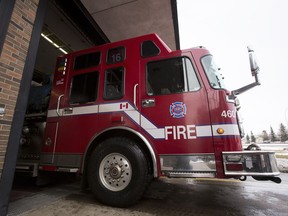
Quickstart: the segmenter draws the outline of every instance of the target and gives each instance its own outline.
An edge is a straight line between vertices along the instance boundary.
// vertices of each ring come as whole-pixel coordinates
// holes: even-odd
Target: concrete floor
[[[282,184],[276,184],[270,181],[260,182],[249,178],[244,183],[236,180],[198,179],[174,179],[162,178],[152,183],[141,201],[137,204],[129,208],[122,209],[105,206],[97,202],[89,191],[84,192],[80,190],[80,182],[76,180],[69,183],[61,183],[47,187],[39,188],[33,186],[19,187],[14,187],[11,197],[8,215],[37,216],[48,216],[53,215],[70,216],[74,215],[97,216],[103,215],[108,216],[141,216],[162,215],[169,216],[175,215],[179,216],[196,215],[204,216],[209,215],[234,216],[238,215],[277,216],[288,216],[288,173],[282,173],[280,177],[282,178]]]

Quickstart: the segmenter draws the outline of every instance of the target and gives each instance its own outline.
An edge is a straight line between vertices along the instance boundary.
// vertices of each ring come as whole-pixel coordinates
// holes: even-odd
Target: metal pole
[[[3,171],[0,182],[0,216],[4,216],[7,215],[10,195],[12,187],[13,182],[19,147],[19,141],[21,136],[21,132],[24,121],[25,114],[29,93],[32,78],[35,64],[38,47],[40,39],[40,36],[44,19],[45,9],[46,11],[47,0],[39,0],[39,2],[31,37],[26,59],[21,82],[17,101],[14,114],[9,138],[6,153],[4,164]]]
[[[0,12],[1,16],[0,25],[0,52],[1,54],[2,50],[6,35],[9,24],[9,22],[11,18],[13,10],[15,4],[15,0],[2,0],[0,4]]]

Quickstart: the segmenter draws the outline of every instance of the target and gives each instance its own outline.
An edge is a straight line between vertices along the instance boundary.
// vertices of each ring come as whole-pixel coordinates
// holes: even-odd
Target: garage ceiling
[[[178,21],[177,16],[176,0],[72,0],[68,1],[58,0],[49,0],[42,33],[66,51],[69,52],[84,49],[93,46],[125,39],[151,33],[157,33],[163,40],[172,50],[179,49]],[[56,48],[45,40],[42,35],[39,47],[37,57],[34,74],[34,80],[40,80],[41,74],[53,74],[57,56],[62,55],[60,48]]]
[[[80,0],[88,12],[109,39],[112,42],[138,36],[150,33],[157,33],[173,51],[174,50],[179,47],[178,23],[177,16],[176,0]]]

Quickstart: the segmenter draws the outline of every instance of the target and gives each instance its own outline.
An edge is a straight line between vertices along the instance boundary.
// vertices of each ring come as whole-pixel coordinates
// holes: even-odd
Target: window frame
[[[144,40],[141,44],[141,53],[140,53],[142,58],[146,58],[150,57],[159,56],[161,54],[161,50],[153,40],[146,40],[145,42]],[[146,54],[142,52],[144,52],[146,48],[144,46],[145,43],[150,43],[154,45],[154,48],[157,48],[158,52],[156,53],[152,53],[152,52],[147,55],[143,55]]]
[[[68,101],[69,105],[80,105],[92,103],[95,103],[95,100],[96,102],[99,96],[99,89],[100,75],[99,71],[90,71],[86,73],[84,73],[76,74],[71,77],[70,84],[70,88],[69,92]],[[97,75],[96,79],[96,86],[94,90],[94,100],[90,101],[91,100],[85,101],[79,101],[75,102],[70,99],[74,97],[71,97],[72,94],[75,77],[83,76],[87,75],[86,76],[92,75],[90,74],[94,74]],[[88,79],[89,81],[89,78],[85,78]],[[82,90],[83,91],[84,87]],[[87,87],[86,89],[88,89]]]
[[[203,70],[208,82],[211,87],[212,88],[216,90],[226,90],[226,87],[224,81],[222,81],[223,79],[222,75],[219,73],[218,72],[218,67],[217,70],[217,75],[216,73],[217,79],[219,74],[219,78],[220,78],[217,86],[218,86],[220,87],[216,87],[212,85],[211,79],[206,69],[206,67],[204,63],[203,64],[203,59],[208,57],[212,57],[214,64],[215,62],[215,60],[213,55],[209,54],[208,55],[202,56],[200,60]],[[220,81],[220,86],[219,84]]]
[[[93,51],[95,52],[83,53],[85,54],[80,54],[74,57],[73,65],[73,69],[74,71],[83,70],[90,68],[99,66],[101,63],[102,53],[99,51]],[[98,54],[98,63],[96,65],[92,64],[85,66],[79,67],[79,65],[76,69],[77,62],[77,59],[82,58],[80,57],[84,58],[84,56],[88,56],[93,54]],[[86,59],[86,63],[88,61],[90,61]]]
[[[117,67],[107,68],[109,69],[105,70],[104,82],[103,99],[106,100],[118,100],[123,98],[125,94],[125,67],[123,66],[119,66]],[[107,93],[107,86],[113,84],[107,84],[107,80],[108,72],[112,71],[113,70],[122,70],[122,74],[121,79],[122,77],[121,84],[120,94],[118,95],[113,96],[109,96]]]
[[[146,63],[146,87],[145,85],[146,90],[146,94],[150,96],[159,96],[163,95],[180,94],[191,92],[196,92],[200,90],[202,86],[195,66],[194,65],[192,60],[187,56],[178,56],[176,57],[167,58],[153,61],[151,61]],[[148,80],[149,75],[148,77],[149,72],[148,70],[148,66],[150,63],[154,63],[158,62],[174,60],[178,60],[180,59],[182,63],[182,69],[183,81],[184,87],[183,85],[183,90],[179,92],[175,92],[173,91],[169,93],[155,93],[151,87],[151,83]],[[187,62],[190,62],[191,68],[193,69],[192,72],[195,76],[189,78],[189,73],[187,65]],[[190,79],[193,79],[191,78],[196,79],[195,82],[197,82],[198,87],[195,85],[196,86],[194,90],[193,89],[191,85],[190,87]],[[186,68],[183,63],[183,62],[185,62]],[[149,89],[152,89],[152,92],[149,91]]]

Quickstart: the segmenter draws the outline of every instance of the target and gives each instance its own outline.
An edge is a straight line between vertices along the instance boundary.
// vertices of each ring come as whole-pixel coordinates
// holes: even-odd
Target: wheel
[[[107,205],[119,207],[126,207],[135,204],[142,196],[146,188],[149,178],[148,165],[144,154],[134,141],[126,138],[116,137],[118,138],[111,138],[106,140],[96,147],[91,156],[88,166],[88,183],[97,200]]]

